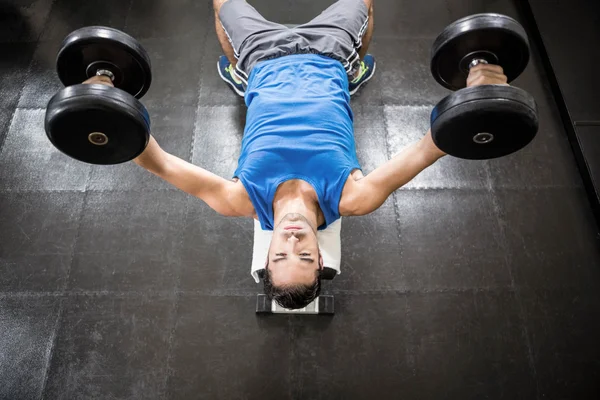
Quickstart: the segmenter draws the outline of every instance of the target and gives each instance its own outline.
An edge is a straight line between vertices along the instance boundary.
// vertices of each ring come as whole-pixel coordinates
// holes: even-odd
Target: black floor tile
[[[409,385],[414,375],[414,360],[409,347],[410,323],[407,312],[405,296],[385,295],[336,296],[336,315],[332,317],[325,316],[292,318],[293,333],[291,362],[293,366],[294,381],[293,382],[293,399],[374,399],[395,398],[394,393],[402,393],[403,398],[419,398],[419,387]]]
[[[600,297],[596,286],[595,290],[584,292],[578,289],[568,290],[537,290],[524,292],[522,298],[527,324],[528,333],[531,338],[540,398],[547,399],[595,399],[600,397],[600,348],[596,340],[600,335]]]
[[[542,122],[538,136],[528,146],[516,153],[497,159],[487,161],[491,184],[494,188],[510,189],[553,188],[569,188],[582,187],[583,184],[571,149],[567,137],[557,130],[555,136],[547,122]]]
[[[353,106],[354,118],[355,141],[358,158],[364,175],[366,175],[383,164],[388,161],[387,136],[383,108],[374,106]]]
[[[57,92],[61,90],[64,86],[59,79],[56,70],[56,58],[61,45],[62,38],[48,41],[45,40],[38,43],[32,58],[28,76],[24,86],[18,103],[19,107],[34,108],[46,108],[49,101]]]
[[[405,289],[405,284],[401,269],[401,256],[399,251],[400,243],[393,197],[391,196],[377,211],[365,216],[343,218],[341,238],[342,249],[341,266],[341,275],[336,278],[332,285],[332,289],[357,291],[372,290],[390,290]]]
[[[0,108],[12,108],[18,103],[21,92],[27,81],[27,70],[34,53],[35,43],[2,43],[0,46],[0,51],[3,55],[0,59]]]
[[[211,1],[177,0],[155,0],[151,1],[133,0],[127,19],[126,28],[129,34],[139,39],[189,36],[196,39],[203,39],[209,24],[209,17],[213,12]]]
[[[69,284],[69,290],[81,290],[127,292],[165,291],[173,293],[176,288],[181,260],[181,251],[182,231],[186,208],[186,195],[180,191],[162,191],[118,192],[88,192],[83,210],[82,225],[76,246]]]
[[[374,3],[374,30],[375,34],[378,38],[387,37],[397,37],[401,38],[414,37],[429,37],[434,38],[441,33],[443,29],[453,21],[451,13],[452,2],[441,0],[436,0],[425,2],[421,2],[409,0],[376,0]]]
[[[16,2],[13,1],[0,3],[0,42],[19,42],[36,41],[41,33],[52,4],[52,0],[25,0]]]
[[[396,195],[399,219],[401,245],[397,248],[399,268],[404,278],[405,285],[411,290],[478,289],[483,288],[511,287],[510,273],[506,260],[492,195],[485,191],[441,190],[399,190]]]
[[[153,78],[151,86],[147,94],[143,97],[142,101],[145,105],[154,107],[185,106],[196,107],[199,93],[198,83],[201,75],[201,61],[203,60],[204,36],[198,38],[194,37],[183,37],[159,39],[143,39],[139,41],[149,54],[151,61]]]
[[[587,198],[581,189],[550,189],[525,191],[505,190],[497,193],[500,210],[500,221],[506,236],[508,257],[516,285],[522,287],[550,289],[566,287],[572,288],[593,286],[600,282],[600,241]]]
[[[201,50],[202,56],[199,69],[201,72],[199,76],[199,104],[202,106],[219,105],[238,106],[245,107],[244,102],[244,98],[235,93],[230,86],[221,79],[218,72],[217,65],[220,56],[224,54],[214,31],[209,31],[206,37],[205,47]]]
[[[178,312],[169,367],[170,371],[166,397],[170,399],[227,399],[260,398],[292,399],[289,392],[291,370],[293,366],[290,359],[290,335],[289,316],[257,316],[254,312],[256,300],[254,296],[244,297],[211,297],[183,295],[179,301]]]
[[[181,264],[181,290],[188,291],[239,293],[249,294],[262,292],[262,285],[257,285],[250,274],[252,259],[253,237],[253,220],[249,218],[234,218],[221,216],[204,204],[200,199],[190,198],[188,202],[189,209],[185,224]]]
[[[144,399],[161,399],[166,379],[170,332],[174,321],[174,296],[169,298],[136,297],[118,298],[103,296],[73,296],[65,300],[64,310],[60,323],[49,372],[44,398],[53,399],[89,399],[93,398]]]
[[[121,30],[125,29],[124,28],[127,15],[132,0],[90,0],[83,2],[74,2],[70,0],[55,0],[54,2],[44,29],[41,36],[44,40],[63,39],[71,32],[82,27],[91,26],[105,26]]]
[[[377,79],[369,83],[371,87],[377,85],[384,105],[402,105],[433,106],[449,93],[446,89],[436,83],[430,72],[430,50],[434,40],[428,37],[422,38],[378,38],[375,33],[370,52],[377,58]]]
[[[247,293],[254,293],[258,288],[250,275],[252,255],[252,241],[253,223],[250,218],[230,218],[220,216],[199,199],[189,198],[189,214],[186,221],[186,231],[182,267],[182,290],[241,290]],[[245,108],[232,106],[222,107],[201,107],[197,110],[193,157],[193,163],[226,179],[231,179],[235,172],[240,151],[245,121]]]
[[[241,143],[244,131],[246,114],[246,108],[233,106],[221,107],[208,107],[200,106],[197,111],[196,116],[195,136],[193,144],[193,163],[227,179],[232,179],[238,164],[238,160],[241,149]]]
[[[56,297],[20,297],[18,298],[0,298],[0,314],[1,340],[0,351],[2,355],[0,359],[0,376],[2,376],[2,383],[0,387],[0,399],[37,399],[41,398],[55,332],[60,299]]]
[[[527,400],[536,398],[536,388],[534,372],[530,365],[528,347],[518,306],[513,293],[504,291],[484,292],[412,294],[407,297],[408,318],[411,329],[410,353],[413,359],[414,376],[408,383],[419,389],[417,398],[434,399],[480,399],[484,398],[503,399],[520,399]]]
[[[444,157],[428,168],[407,184],[403,188],[459,188],[480,189],[489,186],[489,169],[485,162],[479,161],[463,160],[452,157]],[[429,120],[432,107],[428,106],[386,106],[384,110],[387,127],[390,157],[394,156],[410,145],[419,141],[426,134],[430,127]]]
[[[27,193],[13,193],[5,192],[0,195],[0,223],[3,233],[0,243],[0,292],[31,291],[58,291],[64,287],[70,265],[81,213],[84,194],[79,192]]]
[[[0,181],[4,190],[84,190],[90,171],[90,166],[70,158],[59,151],[50,142],[44,130],[44,110],[17,109],[0,155]]]
[[[109,167],[89,166],[62,155],[49,142],[42,128],[47,101],[62,87],[55,70],[56,55],[63,37],[76,28],[93,24],[113,26],[139,38],[152,58],[154,82],[144,101],[151,114],[154,135],[166,151],[230,180],[237,165],[246,115],[245,103],[219,77],[215,66],[222,51],[215,35],[210,0],[74,2],[70,0],[20,0],[10,12],[0,6],[0,135],[0,331],[0,399],[282,398],[376,398],[471,399],[598,398],[600,357],[595,342],[599,334],[600,239],[535,45],[529,67],[513,84],[530,92],[538,103],[541,125],[537,139],[520,153],[498,160],[473,162],[445,157],[395,194],[379,210],[367,216],[342,220],[342,274],[323,289],[336,295],[336,315],[331,318],[276,315],[263,318],[254,314],[256,295],[263,288],[250,277],[253,220],[221,217],[198,199],[178,191],[133,163]],[[476,12],[500,12],[519,18],[515,0],[414,1],[375,0],[375,37],[370,51],[379,61],[374,78],[353,99],[357,152],[365,173],[371,172],[406,145],[420,139],[429,128],[429,112],[448,92],[436,83],[429,70],[430,49],[436,35],[451,21]],[[324,10],[333,0],[249,0],[266,18],[282,23],[304,23]],[[55,296],[67,286],[66,297]]]
[[[181,106],[176,108],[150,107],[149,112],[151,120],[151,132],[163,150],[186,161],[190,161],[195,118],[196,114],[196,108],[192,107]],[[174,188],[171,185],[132,162],[113,166],[92,166],[90,177],[87,188],[94,190],[149,190]]]

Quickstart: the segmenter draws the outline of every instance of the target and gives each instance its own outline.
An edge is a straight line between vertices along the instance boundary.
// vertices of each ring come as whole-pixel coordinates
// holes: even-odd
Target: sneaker
[[[376,67],[376,63],[374,57],[368,53],[361,62],[361,67],[359,75],[353,80],[349,84],[350,95],[354,95],[358,91],[361,86],[372,78],[375,72]]]
[[[229,84],[238,95],[243,97],[245,90],[242,82],[235,74],[234,69],[230,62],[228,61],[227,57],[223,55],[224,56],[220,56],[217,66],[219,75],[225,82]]]

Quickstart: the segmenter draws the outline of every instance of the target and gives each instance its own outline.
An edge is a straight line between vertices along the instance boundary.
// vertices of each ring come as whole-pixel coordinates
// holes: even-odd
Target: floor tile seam
[[[387,108],[409,108],[432,109],[438,104],[433,102],[429,103],[397,103],[383,102],[382,106],[384,109]]]
[[[127,188],[119,189],[96,189],[92,188],[88,189],[0,189],[0,193],[13,193],[17,194],[21,193],[25,194],[30,193],[32,194],[41,193],[106,193],[114,192],[119,193],[131,193],[176,192],[181,192],[181,190],[174,187],[167,187],[165,188],[139,188],[125,189]]]
[[[260,287],[255,290],[251,289],[243,290],[238,289],[176,290],[159,290],[153,289],[138,291],[108,290],[83,290],[79,289],[47,291],[10,291],[0,292],[0,299],[36,298],[53,297],[71,298],[82,297],[101,297],[108,296],[116,298],[157,298],[168,299],[175,294],[181,296],[218,297],[230,297],[251,298],[260,294]],[[577,291],[579,287],[574,285],[572,286],[550,287],[539,288],[535,287],[513,288],[509,286],[496,286],[472,288],[463,287],[443,288],[419,288],[415,289],[397,288],[371,289],[329,289],[323,292],[324,295],[354,295],[358,296],[377,295],[410,295],[417,294],[421,295],[434,294],[488,293],[513,293],[524,289],[545,291],[568,290]]]
[[[57,0],[52,0],[48,11],[37,39],[35,42],[36,44],[33,50],[32,56],[27,68],[25,75],[25,82],[29,82],[29,80],[33,75],[33,68],[35,61],[35,56],[37,52],[40,47],[42,36],[46,30],[48,26],[51,14]],[[16,115],[16,110],[20,108],[19,105],[21,101],[26,83],[24,83],[19,91],[17,103],[17,108],[14,110]],[[44,108],[37,108],[42,110],[46,108]]]
[[[203,107],[207,107],[202,105],[200,100],[201,96],[202,81],[204,70],[204,63],[200,62],[199,67],[199,72],[197,84],[197,89],[195,111],[193,128],[192,129],[192,139],[190,147],[189,157],[190,163],[194,163],[194,151],[196,144],[196,133],[199,126],[199,110]],[[204,34],[203,41],[203,52],[204,54],[207,48],[209,27]],[[208,15],[206,23],[210,22],[211,17]]]
[[[404,186],[397,190],[401,191],[436,190],[453,190],[476,191],[488,192],[489,193],[500,191],[515,191],[524,192],[545,191],[580,190],[584,190],[584,188],[580,186],[551,185],[537,186],[533,186],[531,185],[519,187],[515,186],[506,186],[490,185],[486,183],[484,186]]]
[[[173,296],[174,290],[155,290],[133,291],[92,290],[56,290],[54,291],[31,291],[9,292],[4,292],[0,293],[0,299],[27,298],[60,297],[60,298],[93,297],[97,297],[110,296],[116,298],[168,298]]]
[[[170,102],[168,103],[164,103],[159,105],[155,104],[151,104],[145,107],[150,109],[167,110],[177,110],[186,107],[196,109],[198,106],[194,104],[187,104]],[[38,106],[18,105],[18,101],[15,107],[15,110],[32,111],[45,111],[47,107]],[[227,104],[216,104],[214,105],[207,105],[203,107],[236,107],[238,106]],[[143,98],[138,101],[145,103]],[[13,108],[12,106],[7,108]]]
[[[42,25],[42,29],[41,29],[39,34],[37,40],[36,40],[38,43],[42,41],[43,35],[47,28],[50,20],[50,16],[54,8],[57,1],[58,0],[52,0],[47,14]],[[36,45],[36,49],[37,51],[37,47]]]
[[[182,296],[228,297],[255,297],[261,290],[247,289],[248,290],[231,289],[181,290],[168,289],[162,290],[153,289],[135,290],[93,290],[71,289],[70,290],[40,291],[23,291],[9,292],[11,291],[0,292],[0,298],[20,298],[63,297],[67,298],[72,297],[94,297],[111,296],[117,298],[171,298],[174,294]]]
[[[531,185],[515,186],[496,184],[491,183],[494,190],[507,190],[505,191],[513,190],[517,190],[525,192],[535,191],[540,190],[559,190],[580,189],[584,189],[584,186],[576,184],[570,185]],[[493,181],[493,173],[491,176]]]
[[[11,114],[6,133],[0,139],[0,160],[2,159],[4,146],[5,143],[13,123],[16,113],[16,109],[17,108],[13,109]]]
[[[89,192],[84,192],[80,208],[78,213],[77,226],[75,235],[70,253],[70,257],[67,270],[65,276],[65,281],[61,290],[64,294],[68,291],[69,283],[71,275],[73,265],[75,258],[77,245],[80,239],[83,222],[84,215],[84,211],[87,203]]]
[[[161,392],[162,390],[162,395],[159,394],[160,398],[164,399],[168,399],[168,389],[169,381],[171,374],[173,370],[171,366],[173,355],[173,345],[176,332],[178,324],[178,315],[181,296],[178,290],[174,292],[175,297],[173,301],[173,306],[171,310],[172,321],[172,325],[169,330],[169,336],[167,340],[167,357],[165,363],[165,376],[162,385]]]
[[[516,282],[513,271],[513,259],[509,251],[510,247],[509,245],[505,228],[501,218],[501,206],[497,196],[498,192],[496,188],[492,184],[490,187],[490,194],[492,198],[493,212],[496,219],[499,231],[499,235],[500,245],[503,250],[505,265],[510,276],[511,286],[515,298],[521,330],[521,334],[527,348],[527,357],[529,368],[536,386],[536,398],[540,398],[540,387],[532,342],[528,327],[528,323],[522,298],[520,292],[521,288]]]
[[[181,281],[183,265],[180,259],[178,261],[176,271],[174,295],[173,305],[171,310],[172,320],[172,325],[169,331],[169,336],[167,342],[167,358],[165,364],[165,368],[166,370],[164,380],[162,383],[162,395],[159,396],[164,399],[168,399],[168,390],[169,380],[172,372],[171,363],[173,355],[173,345],[177,327],[179,307],[182,295],[181,294]],[[181,255],[185,240],[184,230],[181,230],[179,234],[177,246],[178,252]],[[182,221],[183,226],[185,226],[185,221],[187,221],[190,209],[190,202],[186,200]]]
[[[393,206],[395,218],[395,226],[397,234],[398,240],[402,239],[401,238],[401,213],[399,207],[397,196],[398,189],[392,193]],[[390,128],[388,119],[385,112],[385,108],[384,106],[383,121],[383,125],[385,133],[385,144],[386,160],[390,160],[393,156],[391,153],[390,132]]]
[[[52,333],[50,340],[50,348],[48,352],[48,356],[44,374],[42,386],[40,392],[40,399],[44,399],[50,375],[50,371],[55,352],[56,345],[58,340],[58,335],[64,311],[64,298],[61,297],[59,300],[58,310]]]
[[[18,90],[16,103],[14,108],[12,112],[11,119],[6,134],[0,143],[0,159],[2,156],[5,142],[8,137],[9,132],[13,122],[23,94],[24,89],[29,79],[32,75],[32,70],[36,53],[40,45],[39,39],[45,29],[48,22],[49,16],[56,0],[52,0],[48,14],[45,19],[41,30],[37,40],[29,42],[21,42],[24,43],[36,43],[32,53],[31,58],[28,64],[26,69],[24,82],[22,86]],[[19,43],[18,41],[14,43]]]
[[[218,108],[225,109],[229,108],[234,109],[239,109],[242,104],[235,105],[233,104],[205,104],[199,103],[196,108],[199,109],[220,109]],[[244,107],[246,107],[245,105],[244,103]]]
[[[382,97],[382,101],[381,105],[385,112],[385,109],[407,109],[411,108],[416,109],[424,109],[433,110],[437,103],[392,103],[383,100],[383,95]],[[429,125],[429,119],[426,124]],[[375,106],[370,106],[373,107]]]
[[[128,25],[131,12],[133,5],[133,1],[135,0],[129,0],[129,4],[127,9],[126,14],[125,20],[123,26],[123,31],[126,32],[127,32],[129,28]],[[135,39],[138,40],[143,39],[138,37]]]
[[[379,29],[378,31],[377,26],[375,27],[376,37],[372,38],[372,43],[377,43],[378,40],[382,40],[389,41],[394,40],[403,41],[426,40],[430,40],[431,44],[433,44],[438,34],[414,34],[398,32],[399,33],[381,31],[383,30]],[[376,18],[376,24],[378,23]]]
[[[403,186],[397,190],[397,192],[408,191],[406,192],[415,191],[443,191],[452,190],[468,192],[489,192],[486,186],[475,187],[477,186],[412,186],[406,187],[408,186]]]
[[[197,38],[197,34],[193,33],[187,33],[183,34],[176,34],[154,35],[148,35],[150,36],[142,35],[136,36],[136,39],[141,42],[148,40],[159,40],[182,39],[193,39]]]
[[[374,289],[355,290],[353,289],[333,289],[324,294],[339,295],[355,295],[359,296],[378,295],[416,295],[439,294],[452,294],[475,293],[511,293],[515,291],[514,288],[506,286],[505,287],[497,286],[498,287],[460,288],[456,287],[452,288],[420,288],[416,289],[396,288]]]

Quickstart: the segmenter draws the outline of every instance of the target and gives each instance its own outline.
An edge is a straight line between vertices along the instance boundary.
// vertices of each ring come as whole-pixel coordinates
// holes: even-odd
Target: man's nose
[[[290,234],[287,240],[288,242],[295,243],[299,241],[299,240],[295,235],[291,234],[291,236]]]

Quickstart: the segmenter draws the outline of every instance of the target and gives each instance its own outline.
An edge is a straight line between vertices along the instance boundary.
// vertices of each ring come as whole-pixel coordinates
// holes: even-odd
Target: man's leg
[[[373,33],[374,27],[374,19],[373,6],[374,0],[363,0],[367,6],[368,10],[368,15],[369,19],[368,24],[366,31],[363,36],[362,41],[362,46],[359,52],[360,59],[363,60],[368,51],[369,44],[370,44]]]
[[[215,13],[215,25],[217,37],[220,44],[227,58],[233,67],[235,68],[237,61],[234,50],[230,41],[224,29],[220,19],[219,14],[221,7],[227,0],[213,0],[213,5]]]
[[[307,23],[294,28],[294,32],[303,36],[310,45],[311,50],[338,60],[344,65],[349,77],[362,77],[361,70],[365,70],[361,62],[367,54],[368,48],[373,32],[373,0],[338,0],[312,20]],[[374,65],[371,61],[372,57],[367,57],[369,63]]]
[[[220,57],[217,67],[221,78],[231,86],[239,95],[243,96],[249,75],[254,64],[272,53],[277,53],[276,39],[280,41],[287,38],[289,29],[284,26],[265,19],[257,10],[244,0],[212,0],[215,13],[215,27],[218,39],[226,56]]]

